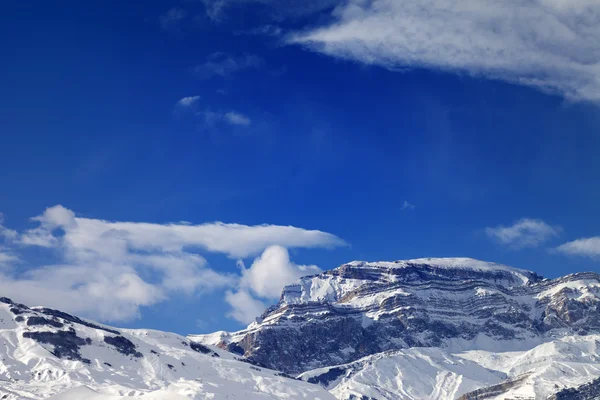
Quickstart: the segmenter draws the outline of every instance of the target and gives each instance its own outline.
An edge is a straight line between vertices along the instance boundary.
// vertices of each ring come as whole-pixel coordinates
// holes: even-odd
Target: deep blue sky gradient
[[[20,230],[32,226],[28,219],[59,203],[81,215],[103,219],[157,222],[179,221],[293,225],[337,234],[352,246],[335,250],[303,250],[291,252],[294,261],[328,269],[353,259],[388,260],[430,256],[467,256],[527,268],[551,277],[581,270],[600,270],[596,261],[553,254],[547,249],[572,239],[599,235],[600,112],[595,104],[575,103],[525,87],[479,78],[425,70],[393,71],[336,60],[295,46],[282,46],[275,37],[239,33],[259,24],[236,15],[216,25],[203,15],[201,3],[159,1],[133,2],[13,2],[5,3],[0,18],[0,208],[9,227]],[[228,309],[220,293],[193,297],[179,297],[144,310],[142,318],[124,326],[157,328],[186,333],[240,328],[239,324],[224,316]],[[537,249],[511,250],[490,241],[483,233],[485,226],[507,225],[522,217],[538,218],[564,228],[561,237]],[[253,53],[265,61],[260,68],[240,71],[230,76],[205,79],[195,76],[192,69],[216,51],[235,56]],[[239,111],[253,120],[251,126],[207,125],[198,116],[176,112],[174,105],[181,97],[198,95],[200,109]],[[190,14],[177,30],[162,30],[158,18],[173,6],[185,7]],[[234,260],[207,255],[212,267],[220,271],[236,271]],[[405,200],[415,205],[415,210],[401,210]]]

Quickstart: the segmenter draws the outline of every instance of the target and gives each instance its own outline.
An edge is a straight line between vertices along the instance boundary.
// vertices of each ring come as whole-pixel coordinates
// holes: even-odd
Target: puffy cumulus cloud
[[[50,306],[106,321],[128,320],[137,317],[142,306],[148,306],[167,299],[171,293],[194,293],[237,286],[240,276],[220,273],[208,267],[206,260],[198,252],[221,253],[233,258],[254,256],[273,244],[295,247],[334,247],[345,243],[334,235],[319,231],[311,231],[289,226],[224,224],[219,222],[199,225],[185,223],[165,224],[118,222],[76,216],[74,212],[59,205],[48,209],[40,216],[33,218],[38,226],[15,235],[9,243],[14,249],[23,250],[30,246],[49,248],[58,255],[56,263],[29,269],[26,273],[16,274],[11,271],[0,273],[0,292],[26,303]],[[12,254],[2,251],[0,255],[0,264],[17,261]]]
[[[257,258],[254,261],[250,268],[242,270],[241,288],[249,289],[258,296],[265,298],[275,299],[279,298],[283,287],[292,283],[304,276],[322,272],[318,267],[313,265],[307,266],[294,264],[290,259],[288,250],[281,246],[275,245],[269,247]]]
[[[228,312],[228,316],[244,324],[248,324],[252,322],[266,310],[266,304],[259,300],[254,298],[251,294],[244,290],[240,290],[235,292],[227,291],[225,298],[226,302],[232,307],[232,311]]]
[[[556,250],[562,253],[569,255],[583,256],[598,259],[600,259],[600,236],[595,236],[597,237],[583,238],[579,239],[569,242],[563,244],[557,247]]]
[[[559,226],[551,226],[541,220],[535,219],[524,218],[509,226],[486,227],[485,231],[487,236],[497,241],[502,244],[510,246],[514,248],[537,247],[542,243],[553,237],[558,236],[562,230]]]
[[[472,0],[457,1],[447,0],[349,0],[338,6],[333,13],[334,20],[331,24],[291,35],[287,42],[305,45],[309,48],[332,56],[393,69],[412,67],[420,67],[468,73],[518,83],[561,94],[569,98],[600,101],[600,3],[596,0],[518,0],[514,1]]]
[[[21,276],[0,275],[0,291],[3,295],[31,305],[44,305],[105,321],[121,321],[130,320],[139,316],[141,306],[149,306],[165,299],[167,294],[161,285],[148,283],[141,278],[138,271],[132,265],[110,263],[99,261],[91,264],[49,265],[29,272]]]
[[[237,292],[228,292],[225,300],[232,306],[233,310],[229,315],[242,323],[250,323],[265,310],[264,303],[256,297],[268,300],[275,300],[279,298],[284,287],[293,283],[304,276],[320,273],[321,269],[316,266],[297,265],[290,260],[288,250],[282,246],[274,245],[267,248],[260,256],[255,259],[250,268],[246,268],[240,261],[238,265],[242,271],[242,275]]]

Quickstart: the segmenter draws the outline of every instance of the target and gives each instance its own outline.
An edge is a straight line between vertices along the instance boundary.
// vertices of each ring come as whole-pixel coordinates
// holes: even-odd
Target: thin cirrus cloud
[[[170,9],[159,17],[159,20],[161,28],[167,31],[176,32],[180,32],[180,25],[183,20],[187,17],[188,13],[183,9],[176,7]]]
[[[559,226],[552,226],[539,219],[524,218],[509,226],[503,226],[489,227],[485,228],[485,232],[488,237],[504,245],[519,249],[521,248],[536,247],[550,239],[559,235],[562,230]]]
[[[555,249],[559,252],[567,255],[588,257],[595,259],[600,259],[600,236],[595,236],[597,237],[583,238],[579,239],[569,242],[562,244]]]
[[[350,0],[336,7],[332,15],[334,21],[330,24],[290,35],[286,43],[303,45],[312,50],[336,57],[392,69],[417,67],[465,73],[527,85],[549,92],[558,93],[570,99],[600,101],[600,2],[593,0],[519,0],[508,2],[489,0],[469,0],[456,2],[451,0],[376,0],[370,1]]]
[[[264,64],[263,59],[254,54],[247,53],[239,55],[232,55],[218,52],[211,55],[202,63],[194,67],[193,70],[196,76],[202,79],[209,79],[215,77],[227,77],[244,70],[260,69]]]
[[[292,1],[254,0],[200,0],[204,3],[206,15],[213,21],[219,22],[223,20],[228,10],[236,6],[243,6],[249,4],[262,5],[267,7],[261,8],[260,12],[266,12],[272,17],[277,20],[302,17],[310,15],[333,7],[342,2],[339,0],[314,0]]]
[[[211,126],[215,125],[219,123],[225,123],[229,125],[236,126],[249,126],[252,124],[252,120],[247,116],[238,112],[233,111],[223,112],[219,112],[207,110],[197,113],[197,114],[204,118],[204,122],[208,125]]]
[[[330,248],[346,245],[338,236],[324,232],[288,226],[227,224],[219,222],[196,225],[186,224],[162,224],[138,222],[119,222],[79,217],[72,211],[62,206],[53,206],[32,220],[39,226],[2,238],[5,245],[0,252],[0,263],[9,265],[0,272],[0,293],[23,302],[50,306],[106,321],[124,321],[139,317],[141,306],[148,306],[168,299],[170,294],[177,293],[194,294],[221,289],[238,287],[242,277],[234,274],[225,274],[210,268],[202,253],[221,253],[233,259],[257,256],[269,246],[278,245],[293,248]],[[41,265],[29,265],[25,273],[9,268],[19,254],[21,265],[27,258],[27,249],[32,246],[50,249],[56,258],[54,262]]]
[[[197,96],[189,96],[181,98],[176,104],[177,107],[186,108],[190,107],[197,103],[201,97],[196,95]]]
[[[402,208],[401,206],[401,211],[411,211],[415,209],[415,205],[414,205],[409,202],[405,200],[403,203]]]

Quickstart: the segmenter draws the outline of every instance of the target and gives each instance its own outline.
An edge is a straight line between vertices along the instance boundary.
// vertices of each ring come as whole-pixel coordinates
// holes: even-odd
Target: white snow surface
[[[343,375],[328,384],[327,388],[339,399],[346,399],[352,396],[367,396],[377,399],[420,400],[453,400],[463,394],[520,377],[524,378],[520,384],[494,397],[485,397],[491,400],[526,399],[545,399],[561,389],[580,386],[600,376],[600,335],[570,336],[540,344],[527,351],[507,352],[495,352],[474,350],[452,353],[448,349],[434,348],[412,348],[373,355],[345,365],[323,368],[303,373],[300,378],[307,380],[312,377],[317,377],[332,369],[344,369]]]
[[[24,321],[16,322],[8,304],[0,303],[0,400],[31,400],[35,399],[76,400],[158,399],[163,400],[222,399],[313,399],[330,400],[334,397],[321,387],[281,376],[275,371],[257,367],[239,360],[232,354],[210,346],[211,354],[205,354],[190,349],[190,340],[176,334],[151,330],[117,329],[122,337],[134,343],[137,349],[144,356],[138,358],[122,354],[112,346],[104,342],[104,337],[118,335],[76,323],[66,323],[60,318],[47,317],[31,309],[22,315]],[[91,360],[90,364],[58,358],[52,354],[54,346],[23,337],[24,332],[47,332],[66,331],[70,328],[74,329],[78,337],[91,339],[91,343],[80,346],[81,357]],[[27,321],[29,316],[41,316],[66,324],[59,328],[46,325],[28,326]]]

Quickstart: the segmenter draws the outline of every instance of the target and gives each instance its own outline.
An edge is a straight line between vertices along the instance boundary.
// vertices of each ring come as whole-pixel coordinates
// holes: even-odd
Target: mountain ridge
[[[482,334],[494,340],[521,342],[538,338],[591,333],[600,330],[600,320],[595,309],[600,300],[600,275],[593,272],[577,273],[554,279],[547,279],[533,272],[467,258],[435,259],[431,258],[388,262],[351,262],[320,274],[305,277],[283,289],[280,300],[244,330],[237,332],[190,336],[194,340],[215,345],[246,356],[271,367],[295,374],[321,367],[346,363],[383,351],[415,347],[440,347],[457,340],[474,341]]]

